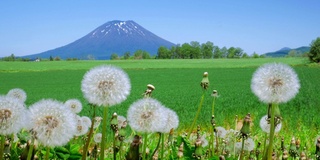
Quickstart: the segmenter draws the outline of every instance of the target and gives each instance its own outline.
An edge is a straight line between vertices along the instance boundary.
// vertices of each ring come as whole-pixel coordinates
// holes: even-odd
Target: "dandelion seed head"
[[[17,98],[19,100],[23,103],[26,101],[27,97],[27,95],[25,91],[19,88],[15,88],[8,91],[10,92],[6,93],[8,94],[6,95],[14,98]]]
[[[150,133],[159,131],[165,127],[165,123],[163,122],[167,121],[168,116],[164,108],[160,102],[152,98],[144,98],[135,102],[129,107],[127,115],[128,122],[132,129],[139,132]]]
[[[75,114],[69,109],[64,106],[64,104],[58,101],[50,99],[43,99],[31,105],[29,109],[30,111],[31,122],[32,126],[32,130],[37,140],[45,146],[55,147],[56,146],[61,146],[65,144],[76,134],[77,128],[77,119]]]
[[[85,126],[90,128],[92,123],[91,119],[90,118],[86,116],[82,116],[81,119],[82,122]]]
[[[126,99],[130,92],[131,86],[129,78],[127,74],[121,69],[117,67],[104,65],[90,69],[84,76],[81,85],[81,89],[85,98],[89,103],[94,104],[98,106],[112,106],[120,103]]]
[[[271,126],[268,120],[268,115],[266,115],[262,117],[260,121],[260,127],[262,130],[263,131],[267,133],[270,133],[270,130]],[[275,133],[279,132],[281,130],[282,124],[281,122],[275,126]]]
[[[227,133],[226,129],[220,126],[216,127],[215,128],[217,132],[217,136],[220,138],[225,138],[225,137]]]
[[[284,103],[290,100],[295,97],[298,92],[300,88],[300,85],[298,77],[294,70],[289,66],[284,64],[276,63],[269,63],[271,64],[266,64],[258,68],[254,74],[251,83],[251,88],[253,92],[262,102],[269,103]]]
[[[244,146],[243,150],[250,151],[252,151],[254,149],[255,145],[254,140],[252,138],[248,138],[244,140]],[[242,145],[242,140],[241,142],[237,142],[235,145],[236,148],[240,153]]]
[[[3,135],[8,135],[18,133],[26,124],[28,116],[27,113],[28,113],[24,103],[22,103],[19,99],[8,96],[0,96],[0,134]]]
[[[67,108],[68,106],[69,110],[70,108],[72,112],[76,113],[80,113],[82,109],[82,102],[81,104],[80,100],[76,99],[70,99],[68,100],[64,103]]]
[[[123,125],[125,127],[127,122],[126,118],[123,116],[119,115],[117,116],[118,124],[118,129],[120,129]]]
[[[167,113],[168,117],[166,122],[163,122],[166,124],[164,128],[163,129],[162,128],[160,132],[163,133],[169,133],[171,129],[176,129],[178,127],[179,123],[179,118],[177,114],[172,110],[168,108],[165,108],[165,110]]]
[[[94,135],[94,139],[95,143],[101,143],[102,138],[102,134],[101,133],[97,133]]]

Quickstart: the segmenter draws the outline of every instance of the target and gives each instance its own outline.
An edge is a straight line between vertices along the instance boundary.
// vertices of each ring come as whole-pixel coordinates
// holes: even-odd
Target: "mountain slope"
[[[303,46],[298,48],[293,49],[286,47],[283,48],[279,50],[278,51],[265,53],[264,55],[268,57],[283,57],[287,56],[290,51],[295,50],[297,54],[302,54],[306,52],[309,52],[310,51],[310,47],[307,46]]]
[[[90,56],[96,59],[109,59],[112,53],[116,53],[121,56],[126,52],[130,52],[132,54],[137,50],[143,50],[148,52],[152,55],[156,54],[159,47],[164,46],[169,48],[175,44],[161,38],[149,31],[133,21],[124,21],[115,20],[106,23],[95,29],[91,32],[83,37],[67,45],[40,53],[31,55],[25,56],[25,58],[38,58],[36,57],[45,58],[54,57],[58,56],[63,59],[69,58],[73,58],[86,59]]]

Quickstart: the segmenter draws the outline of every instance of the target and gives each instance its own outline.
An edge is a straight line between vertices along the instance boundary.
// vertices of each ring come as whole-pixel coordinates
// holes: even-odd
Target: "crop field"
[[[152,94],[152,97],[158,100],[167,107],[172,109],[178,114],[180,122],[178,132],[184,132],[191,124],[197,110],[202,92],[200,84],[204,72],[209,72],[210,88],[206,91],[202,109],[198,121],[202,128],[210,128],[211,108],[213,97],[211,97],[212,90],[218,90],[219,96],[215,102],[215,112],[216,126],[222,126],[227,129],[234,128],[236,114],[240,120],[248,113],[250,112],[253,124],[251,132],[253,136],[262,137],[262,132],[259,126],[259,122],[262,116],[266,115],[267,111],[267,104],[262,103],[258,99],[252,92],[250,86],[252,75],[259,66],[266,63],[279,62],[291,65],[298,75],[301,86],[300,90],[296,97],[287,103],[279,105],[282,117],[282,130],[278,134],[279,138],[285,136],[286,143],[290,142],[291,137],[295,137],[300,138],[303,146],[313,147],[315,139],[319,133],[320,119],[320,67],[308,65],[307,59],[299,58],[262,58],[258,59],[228,59],[206,60],[130,60],[108,61],[54,61],[32,62],[0,62],[0,94],[6,94],[10,89],[17,88],[23,89],[27,94],[26,104],[28,106],[42,99],[52,98],[64,102],[69,99],[76,98],[82,102],[84,107],[80,114],[91,117],[91,110],[84,98],[80,88],[83,75],[92,67],[104,64],[109,64],[121,67],[128,73],[131,83],[131,92],[128,98],[123,103],[109,108],[108,117],[115,112],[119,115],[126,116],[129,106],[138,99],[142,98],[142,94],[146,89],[147,84],[153,84],[156,88]],[[99,110],[99,115],[102,115],[102,110]]]

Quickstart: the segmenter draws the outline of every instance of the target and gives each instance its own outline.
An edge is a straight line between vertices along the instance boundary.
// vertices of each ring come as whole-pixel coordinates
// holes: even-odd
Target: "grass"
[[[202,91],[200,85],[203,72],[209,72],[210,87],[206,95],[203,107],[198,122],[204,128],[208,128],[211,116],[211,109],[212,97],[210,97],[211,91],[214,89],[218,90],[220,97],[216,100],[215,109],[217,126],[223,126],[226,128],[233,128],[235,115],[243,118],[247,113],[251,113],[254,125],[252,129],[254,135],[260,132],[259,123],[261,117],[266,114],[266,104],[261,103],[254,95],[251,91],[250,86],[252,75],[257,67],[265,63],[276,62],[281,62],[293,66],[299,77],[301,84],[301,88],[299,94],[292,100],[285,104],[280,104],[280,108],[283,118],[283,127],[280,136],[286,135],[286,141],[289,143],[291,136],[299,137],[303,142],[312,144],[318,133],[320,123],[320,119],[318,115],[320,111],[320,85],[319,81],[320,77],[320,67],[308,67],[306,59],[300,58],[264,58],[260,59],[228,59],[206,60],[155,60],[101,61],[81,61],[27,62],[0,62],[0,94],[6,94],[10,89],[17,88],[22,88],[29,95],[25,104],[30,105],[44,98],[51,98],[63,101],[73,98],[81,100],[85,106],[88,106],[82,95],[80,88],[82,78],[86,71],[95,66],[106,64],[112,64],[123,68],[129,75],[132,85],[132,90],[130,95],[126,101],[119,105],[110,108],[108,118],[114,112],[125,116],[130,104],[142,97],[141,95],[145,90],[147,84],[152,84],[157,88],[153,93],[153,97],[159,100],[166,106],[176,111],[180,119],[180,125],[178,130],[186,129],[192,123],[192,119],[197,109]],[[82,115],[91,115],[89,107],[84,107]],[[102,110],[97,114],[102,115]]]

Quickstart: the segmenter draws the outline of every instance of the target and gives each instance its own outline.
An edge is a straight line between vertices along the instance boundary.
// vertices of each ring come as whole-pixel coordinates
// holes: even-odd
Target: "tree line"
[[[159,47],[156,55],[152,56],[146,51],[142,50],[138,50],[134,52],[132,56],[130,52],[125,52],[121,57],[116,53],[112,53],[110,57],[111,60],[124,59],[183,59],[203,59],[234,58],[264,58],[266,55],[260,55],[254,52],[252,55],[249,55],[245,52],[239,47],[229,47],[231,48],[224,47],[220,48],[219,46],[215,46],[212,42],[209,41],[205,43],[200,44],[200,43],[196,41],[192,41],[189,43],[185,43],[176,45],[169,48],[163,46]],[[316,38],[318,39],[312,41],[310,45],[311,48],[309,53],[299,54],[294,50],[290,51],[286,57],[294,57],[300,55],[309,57],[309,60],[312,62],[320,63],[320,37]],[[4,57],[0,59],[2,61],[30,61],[30,58],[23,58],[17,57],[13,54],[9,55],[11,56]],[[58,61],[62,59],[59,57],[54,57],[50,56],[48,60],[53,61]],[[68,61],[73,60],[78,60],[78,58],[67,58]]]
[[[246,53],[239,47],[231,47],[229,48],[225,47],[219,48],[221,47],[216,46],[211,42],[209,41],[205,43],[200,44],[199,42],[195,41],[190,41],[192,42],[188,43],[179,44],[170,48],[168,48],[164,46],[159,47],[156,55],[154,56],[150,56],[150,53],[147,52],[142,50],[138,50],[136,52],[135,51],[131,57],[130,52],[125,52],[123,56],[120,56],[116,53],[111,54],[110,60],[125,59],[148,59],[152,58],[157,59],[209,59],[216,58],[214,59],[221,58],[248,58],[252,57],[253,58],[264,58],[265,56],[264,55],[260,55],[257,53],[253,53],[251,56]]]

